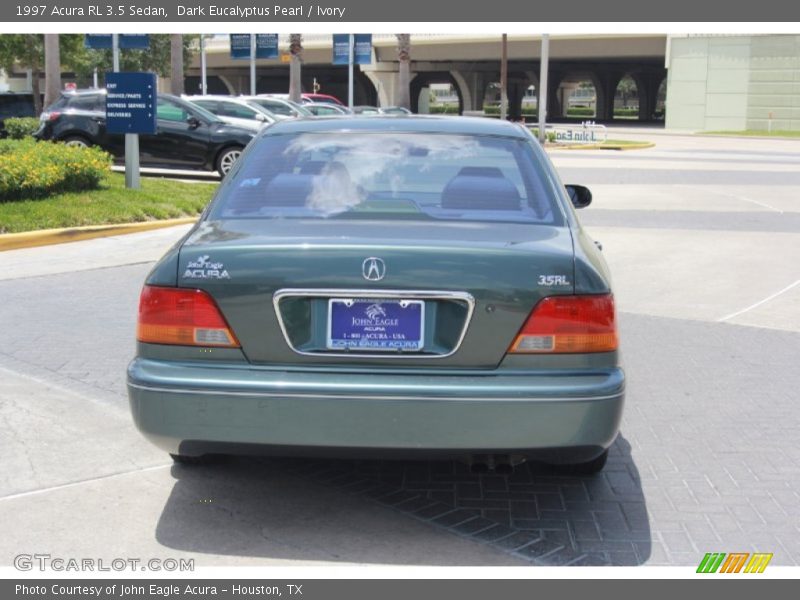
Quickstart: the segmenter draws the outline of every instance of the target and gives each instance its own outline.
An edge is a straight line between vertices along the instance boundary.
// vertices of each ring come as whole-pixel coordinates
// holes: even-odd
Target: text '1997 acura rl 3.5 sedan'
[[[587,474],[601,469],[620,426],[625,378],[619,364],[615,308],[605,261],[576,218],[574,208],[588,205],[592,197],[586,187],[562,185],[544,150],[524,126],[475,118],[386,116],[373,118],[335,117],[278,122],[261,133],[235,164],[195,227],[159,261],[147,278],[140,298],[137,355],[128,368],[128,388],[133,417],[141,433],[180,462],[195,462],[207,454],[260,453],[279,455],[445,457],[505,468],[529,458]]]

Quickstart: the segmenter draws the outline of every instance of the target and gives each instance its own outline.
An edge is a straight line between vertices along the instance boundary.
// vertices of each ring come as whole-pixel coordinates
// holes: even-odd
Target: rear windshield
[[[253,218],[358,218],[490,221],[560,224],[562,218],[553,199],[553,187],[544,167],[525,140],[497,137],[441,134],[337,132],[265,136],[246,154],[241,167],[222,188],[210,215],[212,219]]]

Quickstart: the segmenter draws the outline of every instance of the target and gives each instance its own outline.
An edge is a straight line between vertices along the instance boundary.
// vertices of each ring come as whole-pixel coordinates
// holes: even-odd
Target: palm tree
[[[398,84],[395,95],[395,105],[410,109],[410,73],[411,49],[410,34],[396,34],[397,40],[397,54],[399,63],[398,68]]]
[[[44,34],[45,75],[45,87],[44,106],[49,106],[58,99],[60,93],[61,83],[60,39],[58,34]]]
[[[303,50],[302,41],[302,34],[290,34],[289,39],[289,49],[291,57],[290,66],[290,73],[289,94],[290,100],[297,102],[301,102],[302,91],[301,76],[302,54]]]
[[[184,63],[183,58],[184,47],[182,34],[170,34],[170,92],[175,95],[180,95],[184,93]]]

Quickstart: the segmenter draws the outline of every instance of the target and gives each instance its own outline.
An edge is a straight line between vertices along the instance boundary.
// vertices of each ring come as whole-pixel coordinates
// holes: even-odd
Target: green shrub
[[[10,138],[15,140],[19,140],[30,136],[39,128],[39,119],[32,117],[14,117],[5,119],[4,126]]]
[[[567,116],[586,117],[591,117],[595,115],[595,110],[590,107],[572,107],[567,110]]]
[[[614,117],[638,117],[639,113],[639,108],[614,108]]]
[[[111,158],[109,154],[97,148],[70,147],[60,143],[38,142],[31,140],[3,140],[0,144],[0,202],[5,201],[44,197],[57,192],[78,191],[96,188],[105,175],[109,172]]]

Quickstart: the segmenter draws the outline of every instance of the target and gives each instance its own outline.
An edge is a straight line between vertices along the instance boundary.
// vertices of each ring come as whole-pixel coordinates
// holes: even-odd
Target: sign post
[[[538,96],[538,135],[540,143],[543,144],[546,140],[546,134],[545,130],[546,124],[546,116],[548,97],[548,82],[549,60],[549,34],[543,34],[541,42],[540,73]]]
[[[256,93],[256,38],[255,34],[250,34],[250,94],[254,96]]]
[[[139,141],[138,134],[156,134],[156,114],[157,90],[156,75],[152,73],[125,73],[115,72],[106,74],[106,128],[109,133],[125,134],[125,176],[127,188],[136,189],[140,188],[139,157]]]
[[[354,101],[354,65],[371,64],[372,42],[371,34],[333,34],[333,52],[332,63],[335,65],[348,65],[349,76],[348,77],[348,106],[352,109]]]
[[[256,95],[256,59],[267,59],[278,58],[279,54],[278,49],[278,34],[230,34],[230,55],[232,59],[249,59],[250,63],[250,95]]]
[[[354,34],[349,34],[348,51],[348,108],[352,110],[353,106],[354,86],[353,78],[354,74]]]

